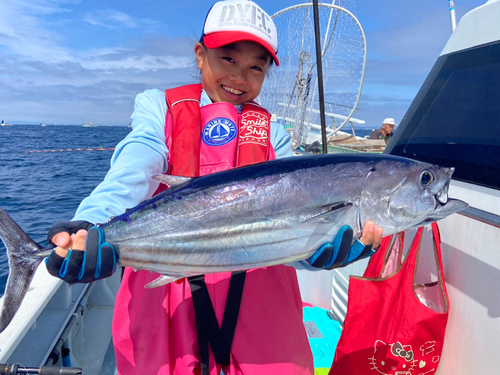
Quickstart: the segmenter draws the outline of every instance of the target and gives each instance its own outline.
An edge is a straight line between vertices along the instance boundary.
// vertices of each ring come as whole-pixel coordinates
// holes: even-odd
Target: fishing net
[[[313,7],[312,3],[306,3],[284,9],[272,16],[278,30],[280,66],[272,68],[263,86],[259,99],[262,105],[272,113],[275,120],[281,122],[292,135],[294,147],[311,143],[321,139],[319,104],[319,99]],[[353,114],[359,101],[364,73],[366,57],[365,40],[361,26],[350,12],[336,5],[319,4],[319,14],[326,121],[330,135],[344,126]]]

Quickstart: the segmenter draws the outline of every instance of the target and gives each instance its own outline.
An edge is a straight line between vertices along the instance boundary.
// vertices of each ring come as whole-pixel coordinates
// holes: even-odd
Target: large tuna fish
[[[361,235],[363,222],[370,220],[382,227],[387,235],[435,221],[468,207],[463,201],[448,199],[448,187],[454,168],[445,168],[398,157],[383,155],[344,155],[343,154],[287,158],[231,170],[197,178],[189,178],[170,176],[155,176],[157,180],[169,185],[170,189],[100,226],[105,233],[106,241],[115,247],[118,257],[118,265],[157,272],[163,275],[149,287],[155,287],[186,276],[247,269],[280,264],[310,257],[323,243],[330,242],[341,226],[347,224],[354,228],[355,238]],[[50,249],[43,249],[33,241],[0,208],[0,236],[6,245],[9,258],[10,271],[0,323],[0,331],[5,328],[16,312],[24,296],[34,273],[41,260],[50,253]]]

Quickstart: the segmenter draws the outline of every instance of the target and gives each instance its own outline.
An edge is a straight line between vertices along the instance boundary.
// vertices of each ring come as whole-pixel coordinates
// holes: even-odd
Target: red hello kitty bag
[[[439,230],[437,224],[433,222],[432,227],[435,260],[438,272],[438,281],[428,284],[414,285],[423,228],[419,228],[403,263],[402,260],[404,234],[400,233],[391,237],[385,237],[379,251],[373,255],[363,277],[350,276],[348,296],[348,307],[343,329],[336,351],[330,375],[412,375],[435,374],[441,357],[446,326],[448,318],[449,302],[444,280],[441,254]]]

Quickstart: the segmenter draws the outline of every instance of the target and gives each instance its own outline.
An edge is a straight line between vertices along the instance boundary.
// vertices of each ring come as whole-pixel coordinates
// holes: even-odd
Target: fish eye
[[[420,178],[420,183],[422,187],[427,187],[432,184],[432,183],[434,179],[434,176],[431,171],[425,170],[421,173]]]

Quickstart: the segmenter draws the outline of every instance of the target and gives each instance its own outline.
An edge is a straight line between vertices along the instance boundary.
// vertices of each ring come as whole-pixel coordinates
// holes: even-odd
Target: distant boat
[[[91,123],[92,122],[87,122],[89,123],[83,125],[83,127],[96,127],[99,126]]]
[[[3,119],[2,122],[0,124],[2,126],[11,126],[14,124],[5,123]]]
[[[43,127],[47,125],[43,123],[39,124]]]

